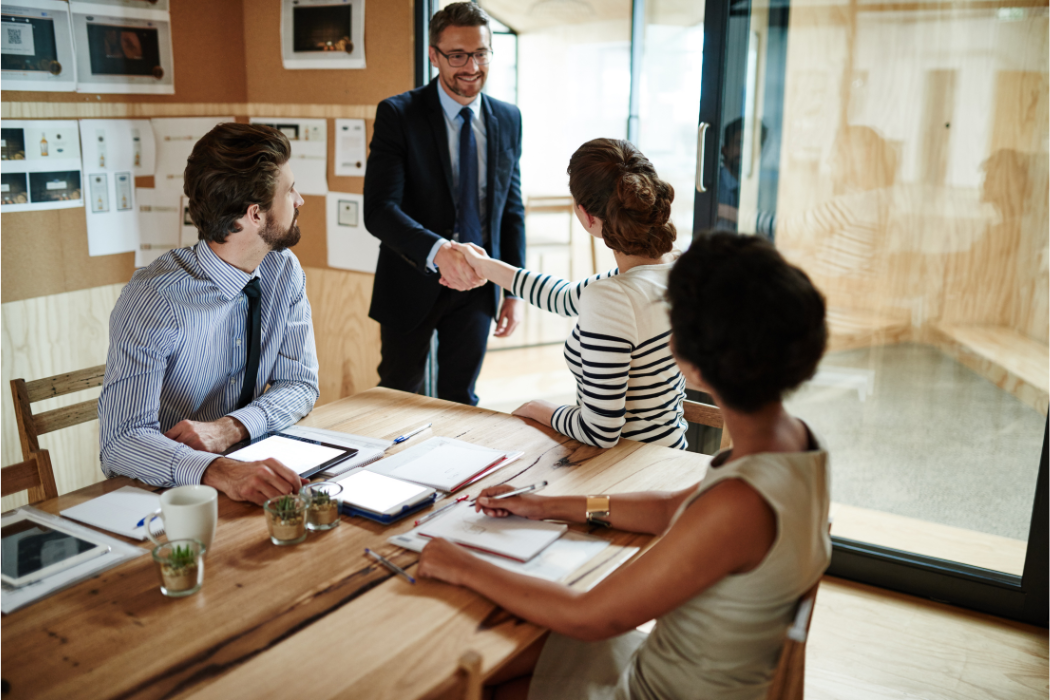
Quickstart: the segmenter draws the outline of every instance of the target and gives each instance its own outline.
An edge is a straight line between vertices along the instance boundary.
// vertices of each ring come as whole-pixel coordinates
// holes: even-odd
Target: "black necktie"
[[[261,292],[259,278],[251,279],[244,289],[244,293],[248,298],[248,313],[245,334],[248,338],[249,344],[241,395],[238,404],[238,408],[243,408],[253,400],[260,359],[261,349]]]
[[[476,142],[472,127],[473,111],[468,107],[464,107],[459,114],[463,120],[459,142],[458,225],[459,243],[473,243],[479,246],[483,245],[478,203],[478,159]]]

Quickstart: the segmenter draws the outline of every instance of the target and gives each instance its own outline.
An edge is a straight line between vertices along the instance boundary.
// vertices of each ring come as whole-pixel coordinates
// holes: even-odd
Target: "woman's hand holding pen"
[[[492,517],[506,517],[512,514],[531,519],[539,520],[545,518],[545,503],[548,499],[542,496],[527,494],[496,500],[491,497],[514,490],[514,486],[506,485],[499,485],[484,489],[479,495],[475,503],[475,510]]]

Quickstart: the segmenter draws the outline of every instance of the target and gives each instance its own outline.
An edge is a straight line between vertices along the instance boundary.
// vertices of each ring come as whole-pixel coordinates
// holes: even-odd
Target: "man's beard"
[[[275,219],[268,217],[267,223],[260,232],[260,236],[263,241],[268,244],[271,250],[279,252],[295,245],[299,242],[301,235],[300,229],[297,225],[298,209],[296,209],[292,222],[287,230],[280,231]]]

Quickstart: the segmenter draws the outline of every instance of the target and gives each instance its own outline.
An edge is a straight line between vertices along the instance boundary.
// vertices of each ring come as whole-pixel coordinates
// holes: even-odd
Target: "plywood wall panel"
[[[21,461],[22,457],[10,388],[10,379],[17,378],[32,380],[102,364],[107,360],[109,318],[123,285],[113,284],[91,289],[4,303],[0,315],[3,351],[0,366],[0,405],[2,409],[2,463],[6,465]],[[66,493],[103,479],[99,458],[98,421],[91,422],[41,436],[40,445],[50,451],[59,493]],[[34,410],[38,412],[96,398],[99,392],[98,388],[34,404]],[[24,502],[24,494],[3,498],[0,508],[7,510]]]
[[[380,354],[379,325],[367,317],[372,291],[373,274],[315,268],[306,268],[307,290],[312,309],[320,370],[320,403],[326,403],[377,386]]]

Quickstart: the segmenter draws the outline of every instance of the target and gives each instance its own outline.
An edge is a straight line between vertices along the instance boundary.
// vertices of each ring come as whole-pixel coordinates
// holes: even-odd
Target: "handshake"
[[[488,254],[484,249],[473,244],[462,244],[450,241],[439,249],[434,259],[434,263],[441,272],[440,284],[458,291],[466,291],[484,285],[488,280],[479,270],[482,260],[488,259]]]

